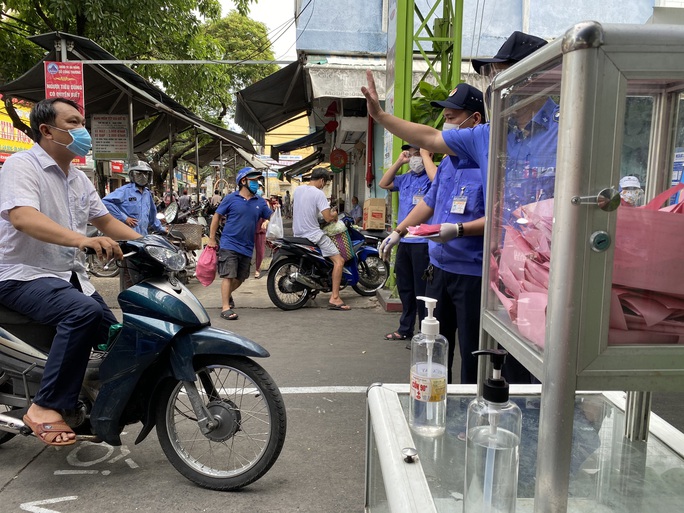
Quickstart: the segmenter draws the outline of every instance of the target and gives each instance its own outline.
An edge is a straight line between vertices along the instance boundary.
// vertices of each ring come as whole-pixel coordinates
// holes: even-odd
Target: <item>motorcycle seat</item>
[[[8,332],[32,346],[40,349],[48,352],[57,329],[53,326],[39,324],[34,320],[15,311],[0,305],[0,325]]]
[[[283,237],[283,241],[284,240],[290,243],[297,244],[301,244],[315,246],[317,245],[310,240],[306,238],[300,237]]]

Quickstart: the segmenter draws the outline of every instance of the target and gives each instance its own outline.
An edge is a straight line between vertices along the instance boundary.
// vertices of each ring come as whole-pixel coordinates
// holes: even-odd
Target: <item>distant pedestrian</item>
[[[180,211],[185,212],[189,211],[190,210],[191,204],[191,198],[188,194],[188,190],[183,190],[182,193],[181,197],[178,199],[178,203]]]

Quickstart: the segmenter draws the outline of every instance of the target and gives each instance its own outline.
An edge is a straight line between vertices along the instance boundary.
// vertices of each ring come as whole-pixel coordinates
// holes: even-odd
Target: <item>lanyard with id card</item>
[[[422,194],[417,194],[412,197],[412,205],[414,205],[414,206],[420,203],[420,202],[424,197],[424,195]]]
[[[464,214],[466,208],[467,202],[467,196],[464,195],[465,191],[465,187],[462,187],[460,195],[453,197],[450,213],[455,214]]]

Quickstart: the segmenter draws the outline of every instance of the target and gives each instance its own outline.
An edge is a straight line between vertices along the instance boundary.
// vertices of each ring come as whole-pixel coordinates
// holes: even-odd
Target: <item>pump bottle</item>
[[[509,385],[501,376],[501,371],[507,352],[500,349],[473,351],[476,356],[487,355],[491,357],[493,376],[484,382],[482,397],[478,397],[470,403],[467,413],[466,454],[464,493],[464,513],[514,513],[516,507],[520,442],[522,419],[521,409],[509,400]]]
[[[444,433],[446,420],[448,342],[445,337],[439,334],[439,323],[433,314],[437,300],[420,296],[416,298],[425,302],[427,310],[427,315],[421,323],[421,332],[413,337],[411,345],[410,389],[409,412],[409,425],[414,432],[423,436],[437,436]]]

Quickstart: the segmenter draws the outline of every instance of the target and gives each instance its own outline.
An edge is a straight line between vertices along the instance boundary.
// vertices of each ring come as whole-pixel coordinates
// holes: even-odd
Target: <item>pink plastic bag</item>
[[[684,295],[684,266],[682,266],[682,248],[684,248],[684,214],[658,210],[664,201],[683,188],[683,183],[661,194],[644,207],[620,207],[617,212],[617,221],[614,258],[613,283],[619,285],[643,290],[676,295]]]
[[[209,286],[214,280],[217,272],[218,256],[218,246],[206,246],[203,250],[198,260],[196,267],[196,276],[199,282],[204,286]]]

